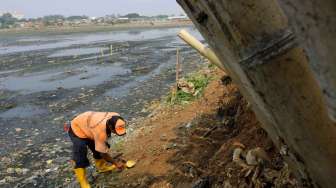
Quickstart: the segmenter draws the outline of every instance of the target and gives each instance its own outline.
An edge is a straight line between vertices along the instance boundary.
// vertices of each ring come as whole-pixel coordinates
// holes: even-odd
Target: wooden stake
[[[110,53],[111,57],[113,53],[113,48],[111,47],[113,47],[111,43],[110,48]]]
[[[177,48],[176,53],[176,89],[178,89],[178,85],[179,75],[180,68],[179,63],[180,59],[179,58],[179,48]]]

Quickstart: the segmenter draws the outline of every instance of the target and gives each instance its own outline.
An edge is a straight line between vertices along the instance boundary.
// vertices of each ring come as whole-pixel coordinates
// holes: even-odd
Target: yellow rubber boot
[[[117,167],[113,164],[111,165],[103,159],[96,159],[95,161],[96,167],[99,173],[102,173],[115,170]]]
[[[90,184],[88,182],[86,178],[86,169],[84,168],[77,168],[75,169],[74,170],[74,171],[76,175],[77,179],[80,184],[81,188],[90,188]]]

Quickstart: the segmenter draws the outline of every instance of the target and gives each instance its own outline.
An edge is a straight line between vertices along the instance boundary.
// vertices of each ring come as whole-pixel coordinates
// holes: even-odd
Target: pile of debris
[[[273,145],[267,134],[260,126],[248,104],[242,97],[236,87],[232,84],[228,84],[226,93],[225,93],[216,113],[210,114],[204,114],[191,122],[188,126],[184,125],[180,126],[177,131],[178,138],[172,142],[177,144],[177,153],[170,161],[176,168],[170,174],[168,179],[171,187],[191,187],[195,188],[216,187],[299,187],[298,183],[288,168],[281,155]],[[227,84],[227,79],[223,78],[223,84]]]

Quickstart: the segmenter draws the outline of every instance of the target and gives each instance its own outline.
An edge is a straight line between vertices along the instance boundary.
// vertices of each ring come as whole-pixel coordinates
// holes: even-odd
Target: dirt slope
[[[291,176],[280,155],[273,146],[266,133],[259,127],[259,123],[256,119],[247,102],[243,99],[236,86],[232,84],[230,79],[216,70],[217,78],[209,84],[204,93],[203,97],[187,105],[170,107],[163,107],[156,110],[148,118],[136,126],[140,126],[123,145],[124,158],[137,160],[136,167],[117,173],[98,175],[93,178],[92,183],[99,187],[158,187],[162,188],[179,187],[277,187],[297,187],[296,182]],[[256,168],[246,170],[232,161],[233,150],[238,147],[233,143],[239,143],[246,147],[244,151],[260,146],[267,154],[271,160]]]

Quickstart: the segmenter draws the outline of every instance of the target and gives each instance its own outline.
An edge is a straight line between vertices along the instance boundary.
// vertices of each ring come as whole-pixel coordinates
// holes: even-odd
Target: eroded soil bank
[[[220,71],[212,71],[210,75],[216,75],[214,79],[206,89],[203,97],[187,105],[179,106],[160,107],[154,110],[153,114],[140,123],[139,128],[123,143],[119,151],[124,152],[124,158],[137,160],[137,166],[119,173],[105,174],[92,174],[90,181],[97,187],[149,187],[156,188],[191,187],[195,188],[218,187],[300,187],[288,168],[280,154],[262,129],[253,112],[236,87],[227,76],[223,75]],[[242,148],[243,152],[260,147],[267,159],[256,166],[245,168],[233,161],[233,153],[238,148]],[[242,155],[241,158],[244,162],[248,158]]]

